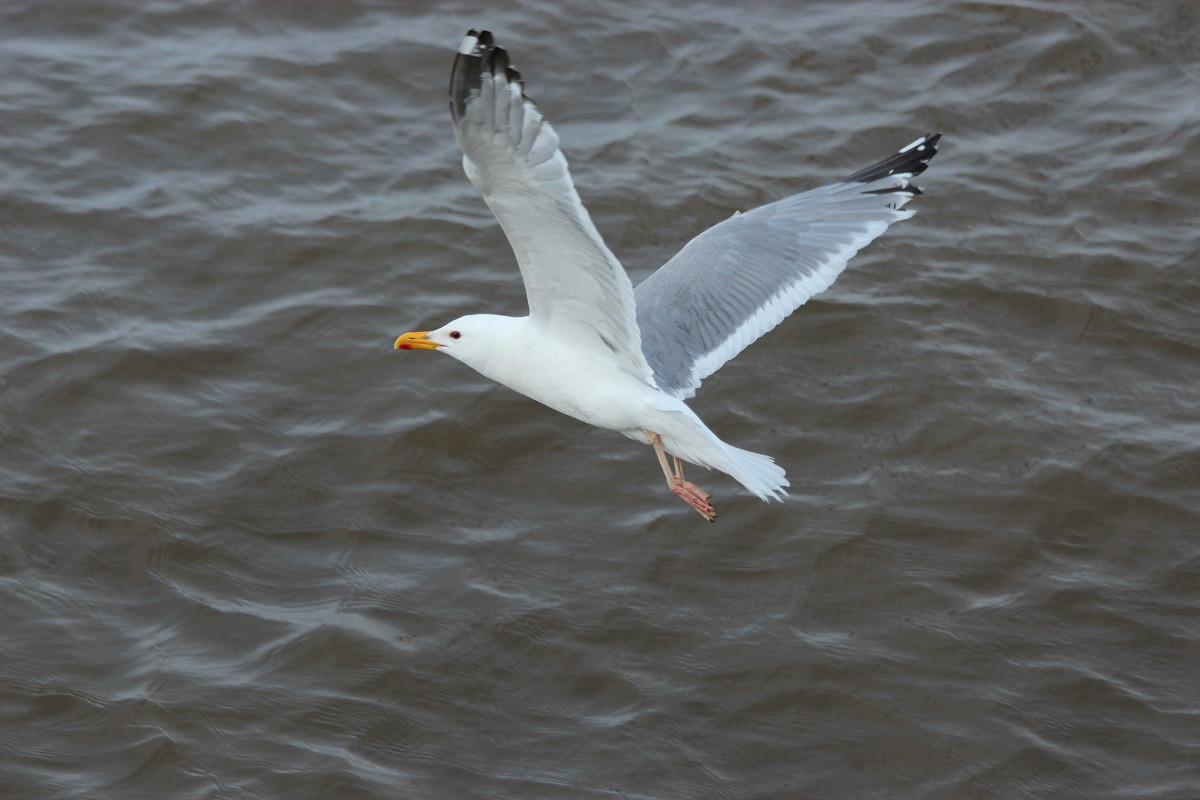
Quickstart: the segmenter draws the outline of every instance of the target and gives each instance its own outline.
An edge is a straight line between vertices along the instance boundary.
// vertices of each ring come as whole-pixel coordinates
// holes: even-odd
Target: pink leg
[[[670,466],[659,435],[648,431],[644,431],[655,451],[671,491],[682,499],[709,521],[714,521],[717,515],[709,500],[710,496],[694,484],[684,480],[682,464],[679,458],[672,456],[674,463],[674,471]]]

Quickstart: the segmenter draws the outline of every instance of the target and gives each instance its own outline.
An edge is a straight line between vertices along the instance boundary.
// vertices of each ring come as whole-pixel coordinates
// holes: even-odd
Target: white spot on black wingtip
[[[473,29],[471,29],[459,45],[457,52],[463,55],[478,55],[478,32]]]

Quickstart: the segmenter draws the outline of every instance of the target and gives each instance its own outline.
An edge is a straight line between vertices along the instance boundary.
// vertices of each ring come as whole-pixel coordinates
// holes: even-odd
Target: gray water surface
[[[0,6],[0,742],[0,796],[16,798],[1089,798],[1200,798],[1200,5],[1190,2],[863,2],[727,4],[138,2],[13,0]],[[394,336],[479,311],[522,314],[523,290],[501,231],[461,171],[444,94],[454,48],[468,26],[494,30],[560,135],[580,193],[609,244],[639,281],[698,232],[729,215],[848,174],[933,129],[946,134],[913,217],[861,254],[834,286],[704,384],[692,407],[729,443],[774,455],[793,481],[787,504],[762,504],[725,475],[696,471],[723,516],[710,526],[667,492],[650,449],[554,413],[438,355],[392,351]]]

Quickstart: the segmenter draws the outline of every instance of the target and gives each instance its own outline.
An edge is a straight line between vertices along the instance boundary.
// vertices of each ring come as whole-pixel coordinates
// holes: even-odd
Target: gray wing
[[[922,137],[889,158],[836,182],[732,217],[703,232],[634,290],[643,351],[660,389],[681,398],[692,397],[702,380],[782,321],[809,298],[827,288],[844,269],[849,259],[896,221],[910,217],[915,211],[902,209],[906,202],[921,191],[908,180],[924,170],[935,153],[941,133]]]

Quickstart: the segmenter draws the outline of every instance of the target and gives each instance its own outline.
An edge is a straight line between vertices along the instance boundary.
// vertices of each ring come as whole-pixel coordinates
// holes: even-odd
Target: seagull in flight
[[[556,133],[524,91],[524,82],[490,32],[471,29],[459,47],[451,70],[450,109],[465,172],[497,219],[514,251],[527,294],[528,315],[519,317],[479,314],[460,317],[435,330],[404,333],[394,343],[400,350],[435,350],[460,360],[483,375],[580,421],[619,432],[654,449],[669,489],[708,521],[717,518],[709,495],[684,477],[683,461],[725,472],[762,500],[783,500],[789,481],[773,458],[724,443],[686,404],[702,381],[835,280],[853,256],[895,222],[916,213],[902,207],[921,190],[910,183],[934,157],[940,134],[924,135],[889,157],[843,179],[730,217],[701,233],[635,289],[623,267],[603,241],[575,189]]]

